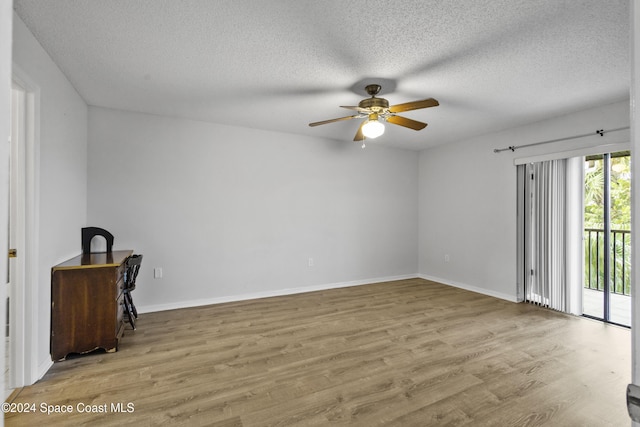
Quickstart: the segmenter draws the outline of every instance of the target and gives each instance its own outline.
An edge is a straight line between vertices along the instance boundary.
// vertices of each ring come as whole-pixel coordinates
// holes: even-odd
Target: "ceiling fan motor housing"
[[[373,97],[371,98],[365,99],[360,102],[358,106],[364,109],[369,109],[374,112],[381,112],[389,108],[389,103],[386,99],[382,98],[377,98]]]
[[[376,84],[372,84],[365,87],[366,92],[372,97],[364,100],[359,103],[359,108],[367,109],[375,113],[381,113],[385,112],[389,108],[389,104],[387,100],[383,98],[375,98],[375,95],[379,93],[381,89],[381,86]]]

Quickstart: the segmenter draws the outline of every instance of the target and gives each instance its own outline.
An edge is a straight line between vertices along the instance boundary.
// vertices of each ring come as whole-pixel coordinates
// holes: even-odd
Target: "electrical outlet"
[[[308,257],[308,265],[309,267],[313,267],[314,265],[314,259],[310,257],[309,259]]]
[[[450,256],[449,254],[445,254],[444,256],[444,260],[445,262],[449,262],[450,260]]]
[[[163,271],[161,267],[155,267],[153,271],[154,275],[154,279],[161,279],[163,276]]]

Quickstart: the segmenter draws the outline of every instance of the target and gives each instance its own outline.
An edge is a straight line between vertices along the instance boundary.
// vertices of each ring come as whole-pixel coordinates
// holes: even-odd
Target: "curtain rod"
[[[601,129],[591,133],[584,134],[561,138],[550,140],[527,144],[516,146],[510,146],[506,148],[494,149],[494,153],[498,153],[509,150],[513,152],[517,149],[534,146],[551,143],[580,138],[590,136],[596,135],[604,136],[605,133],[619,131],[628,129],[631,127],[627,126],[618,128],[605,130]]]

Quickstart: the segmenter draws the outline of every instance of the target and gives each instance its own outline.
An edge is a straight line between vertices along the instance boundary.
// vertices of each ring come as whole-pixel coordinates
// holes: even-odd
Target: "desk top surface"
[[[123,263],[126,258],[133,254],[133,250],[120,250],[118,251],[113,251],[109,253],[105,252],[82,254],[57,265],[52,268],[53,271],[57,270],[72,269],[97,268],[106,267],[116,267]]]

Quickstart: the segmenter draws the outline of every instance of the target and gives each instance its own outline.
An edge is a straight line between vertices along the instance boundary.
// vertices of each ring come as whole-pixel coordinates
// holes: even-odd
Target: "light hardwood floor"
[[[17,393],[15,404],[36,404],[36,413],[6,414],[5,425],[122,425],[307,426],[345,425],[368,426],[630,426],[625,407],[625,389],[630,377],[630,330],[522,304],[516,304],[419,279],[393,282],[140,315],[137,331],[127,331],[117,353],[86,355],[55,364],[41,381]],[[40,404],[71,405],[72,413],[45,415]],[[112,413],[110,404],[133,404],[132,413]],[[90,414],[78,412],[85,405],[96,405],[97,410],[107,405],[107,413]]]

